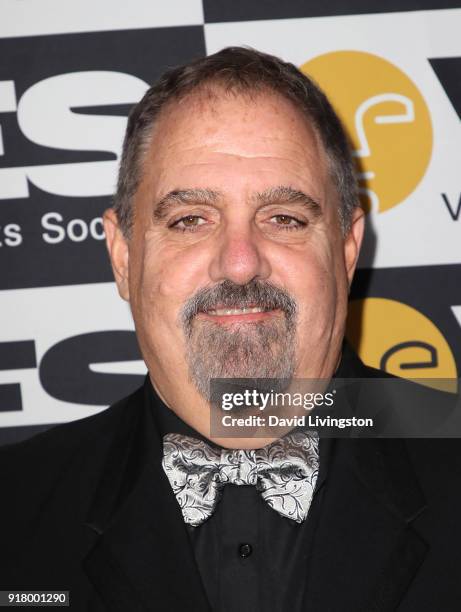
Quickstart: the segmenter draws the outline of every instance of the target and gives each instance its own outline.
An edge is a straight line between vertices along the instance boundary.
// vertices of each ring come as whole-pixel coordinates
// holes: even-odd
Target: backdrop
[[[231,45],[248,45],[291,61],[316,79],[324,87],[349,130],[354,147],[364,206],[367,210],[367,237],[351,296],[351,311],[348,335],[367,363],[405,377],[457,377],[461,364],[460,156],[461,144],[461,12],[458,2],[438,0],[231,0],[130,0],[0,0],[0,443],[22,439],[53,424],[92,415],[139,385],[146,370],[139,356],[128,306],[118,298],[105,251],[101,214],[110,205],[128,110],[164,69]]]

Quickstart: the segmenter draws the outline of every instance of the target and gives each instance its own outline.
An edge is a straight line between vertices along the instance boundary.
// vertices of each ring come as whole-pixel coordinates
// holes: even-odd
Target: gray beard
[[[294,299],[284,290],[266,281],[251,281],[245,285],[238,285],[226,279],[221,284],[209,289],[203,289],[190,299],[184,307],[180,319],[186,339],[186,356],[191,380],[201,394],[208,400],[210,396],[210,383],[213,378],[253,378],[292,379],[295,369],[296,325],[297,309]],[[202,318],[197,318],[196,314],[213,308],[218,304],[231,308],[234,303],[240,306],[259,305],[269,310],[280,309],[280,313],[262,321],[224,325]]]
[[[202,395],[208,399],[210,395],[210,380],[218,378],[253,378],[292,379],[295,368],[295,343],[294,330],[288,332],[285,320],[278,317],[275,321],[254,323],[234,324],[230,329],[212,322],[204,321],[196,322],[197,327],[188,342],[187,357],[191,380]]]

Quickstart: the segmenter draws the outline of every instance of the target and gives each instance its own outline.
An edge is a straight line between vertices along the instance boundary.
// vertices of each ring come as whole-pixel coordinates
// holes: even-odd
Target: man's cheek
[[[309,335],[321,336],[334,317],[334,313],[337,296],[336,288],[329,277],[320,274],[315,278],[311,278],[310,283],[305,286],[305,290],[299,300],[299,320],[301,329],[309,329]]]
[[[176,285],[176,294],[178,291],[178,280],[175,275],[176,269],[168,259],[164,255],[157,242],[149,239],[144,245],[144,249],[135,273],[136,279],[134,282],[139,288],[142,293],[144,302],[151,302],[155,304],[174,295],[174,289]]]
[[[209,278],[207,272],[209,265],[210,258],[209,254],[203,253],[198,249],[186,251],[165,254],[160,254],[158,259],[161,263],[159,269],[157,269],[158,283],[157,288],[160,298],[182,304],[190,298],[201,288],[209,284]]]
[[[197,290],[197,286],[187,281],[183,276],[179,277],[175,277],[172,275],[164,274],[157,282],[152,294],[156,302],[167,312],[171,310],[179,310],[185,303]]]

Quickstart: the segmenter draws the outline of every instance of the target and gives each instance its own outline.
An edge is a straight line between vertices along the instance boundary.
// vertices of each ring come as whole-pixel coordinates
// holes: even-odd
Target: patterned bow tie
[[[317,479],[319,466],[318,435],[301,432],[294,432],[261,449],[248,450],[219,449],[199,440],[178,434],[167,434],[164,438],[164,456],[162,464],[180,506],[185,522],[195,527],[200,525],[212,515],[221,496],[223,487],[229,483],[236,485],[254,485],[268,505],[281,515],[300,523],[306,519]]]

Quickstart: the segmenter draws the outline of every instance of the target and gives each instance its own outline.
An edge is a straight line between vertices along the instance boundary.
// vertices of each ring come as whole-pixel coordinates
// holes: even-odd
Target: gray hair
[[[342,230],[345,235],[350,227],[352,212],[359,204],[356,170],[346,132],[326,96],[315,83],[295,66],[276,57],[249,48],[239,47],[228,47],[214,54],[166,71],[154,85],[150,87],[142,99],[131,111],[124,140],[114,204],[114,208],[125,237],[130,237],[133,220],[132,199],[136,192],[142,177],[142,163],[151,141],[154,122],[167,104],[181,100],[189,94],[208,85],[215,85],[224,91],[238,94],[271,91],[288,99],[313,124],[325,149],[329,162],[331,175],[340,197],[339,214]]]

